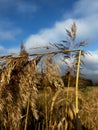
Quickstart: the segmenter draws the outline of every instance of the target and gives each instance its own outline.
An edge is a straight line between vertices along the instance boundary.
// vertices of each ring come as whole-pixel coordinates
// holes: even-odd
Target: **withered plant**
[[[36,77],[37,65],[40,60],[41,57],[35,57],[34,59],[30,60],[27,54],[28,53],[21,53],[21,55],[16,57],[1,57],[2,62],[4,62],[5,63],[0,76],[1,80],[0,89],[0,126],[1,130],[8,130],[6,129],[16,130],[23,129],[20,127],[23,119],[27,118],[27,111],[28,103],[29,101],[30,108],[34,117],[34,118],[38,120],[39,117],[37,111],[36,106],[37,90],[36,83],[37,85]],[[25,130],[27,126],[25,124]]]
[[[52,57],[48,55],[45,60],[45,66],[42,70],[42,74],[44,79],[43,81],[43,85],[47,87],[51,87],[53,90],[56,90],[60,88],[64,88],[64,84],[62,79],[59,73],[60,71],[60,66],[56,64]],[[49,84],[45,85],[45,83],[46,82]]]

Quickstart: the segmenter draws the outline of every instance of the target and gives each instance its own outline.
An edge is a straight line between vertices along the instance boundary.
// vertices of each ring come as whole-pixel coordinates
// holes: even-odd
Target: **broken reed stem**
[[[14,58],[18,59],[23,57],[32,56],[39,56],[43,55],[56,54],[60,53],[67,54],[70,52],[72,52],[81,51],[79,49],[75,49],[73,50],[62,50],[58,51],[46,52],[39,53],[33,54],[22,55],[14,57],[13,55],[1,56],[0,55],[0,60],[3,59],[7,59]]]
[[[79,53],[78,62],[77,68],[76,79],[76,120],[77,130],[79,130],[79,126],[78,113],[79,109],[78,111],[78,89],[79,79],[80,65],[81,59],[81,55],[82,51],[80,49]]]
[[[30,97],[28,98],[27,109],[26,114],[25,123],[24,130],[27,130],[27,124],[29,111],[30,101]]]

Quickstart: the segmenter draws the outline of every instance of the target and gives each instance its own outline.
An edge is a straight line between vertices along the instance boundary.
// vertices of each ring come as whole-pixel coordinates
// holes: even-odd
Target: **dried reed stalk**
[[[81,125],[78,118],[78,110],[79,112],[78,107],[78,97],[79,99],[78,94],[78,89],[79,75],[80,69],[81,55],[82,51],[80,49],[79,54],[77,68],[76,81],[76,118],[77,130],[83,129],[81,127]]]
[[[76,81],[76,113],[78,113],[78,88],[79,76],[80,68],[81,56],[81,51],[80,49],[79,54],[78,61],[77,68]]]

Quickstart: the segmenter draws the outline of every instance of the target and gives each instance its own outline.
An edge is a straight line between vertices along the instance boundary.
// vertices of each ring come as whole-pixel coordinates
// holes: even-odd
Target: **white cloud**
[[[16,40],[16,36],[21,33],[21,30],[20,29],[17,29],[13,30],[0,30],[0,40],[4,40],[7,41],[5,40],[9,41]]]
[[[86,76],[87,77],[91,79],[96,82],[98,82],[98,51],[90,51],[90,55],[86,55],[84,59],[84,63],[85,63],[83,72]]]
[[[92,15],[97,14],[98,10],[98,0],[78,0],[74,5],[74,11],[73,9],[74,15],[80,16],[78,15],[81,15],[83,17]]]
[[[96,51],[89,51],[90,54],[86,55],[86,58],[85,56],[84,60],[88,67],[90,65],[93,66],[94,64],[98,65],[98,52]]]
[[[33,34],[29,37],[27,38],[25,44],[26,48],[29,48],[42,46],[48,45],[51,41],[51,43],[54,42],[59,42],[59,40],[63,40],[61,39],[65,37],[65,28],[64,30],[65,27],[68,28],[68,26],[72,24],[73,22],[73,20],[71,19],[69,19],[64,21],[58,22],[56,22],[54,26],[53,27],[53,28],[48,29],[44,29],[40,30],[38,34]]]
[[[0,40],[3,40],[7,41],[5,40],[9,41],[16,40],[16,36],[20,34],[22,31],[20,28],[16,27],[15,26],[12,22],[7,19],[5,20],[0,21]]]
[[[60,41],[63,37],[64,39],[65,33],[65,28],[68,28],[70,24],[71,26],[74,20],[75,21],[76,21],[77,27],[77,38],[84,40],[87,40],[88,38],[88,42],[93,41],[96,36],[96,35],[98,32],[98,21],[97,23],[98,15],[98,1],[96,0],[80,0],[76,2],[73,9],[70,13],[70,18],[66,19],[65,19],[61,21],[56,22],[52,28],[41,29],[38,34],[33,34],[27,38],[26,42],[26,46],[29,48],[30,47],[42,45],[45,45],[49,43],[49,42],[53,42]],[[68,15],[67,13],[66,15]],[[74,19],[73,18],[74,16]]]

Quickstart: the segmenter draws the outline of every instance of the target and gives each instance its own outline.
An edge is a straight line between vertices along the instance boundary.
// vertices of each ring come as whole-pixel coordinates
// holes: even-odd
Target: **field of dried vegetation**
[[[36,73],[37,69],[37,65],[40,59],[40,57],[36,57],[35,59],[31,60],[27,60],[27,56],[21,56],[19,57],[9,58],[9,60],[7,56],[6,65],[1,72],[0,97],[0,129],[3,130],[32,130],[30,129],[37,130],[91,130],[98,130],[98,88],[96,87],[92,87],[80,88],[78,93],[79,99],[79,109],[78,118],[77,118],[75,106],[75,88],[73,87],[69,87],[64,86],[63,80],[57,72],[58,66],[55,66],[57,65],[50,63],[52,62],[50,58],[51,57],[47,57],[46,62],[46,66],[41,74]],[[76,126],[79,125],[79,128]]]
[[[79,68],[81,68],[82,60],[79,67],[79,52],[74,51],[67,47],[62,44],[52,44],[57,50],[53,52],[46,52],[39,54],[31,54],[27,53],[23,45],[21,47],[20,54],[16,56],[10,55],[4,56],[0,56],[0,68],[1,66],[0,75],[0,130],[98,130],[98,87],[88,86],[80,87],[79,89],[75,88],[79,86],[78,80],[79,76],[77,72]],[[63,80],[60,74],[60,67],[56,64],[54,60],[56,55],[62,53],[65,59],[64,60],[67,70],[66,68],[65,76],[67,76],[67,86],[65,85]],[[72,44],[74,42],[76,34],[76,27],[75,22],[70,31],[66,30]],[[75,44],[76,49],[81,46],[85,46],[85,42],[80,42],[79,44]],[[76,86],[71,86],[71,79],[72,75],[73,75]],[[73,64],[72,68],[66,63],[66,58]],[[81,55],[84,56],[84,51],[81,51]],[[65,43],[69,44],[68,41],[62,41]],[[75,60],[72,63],[71,57]]]

